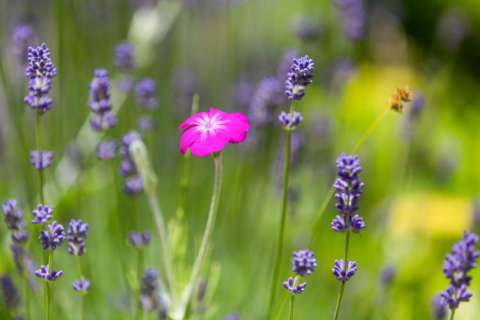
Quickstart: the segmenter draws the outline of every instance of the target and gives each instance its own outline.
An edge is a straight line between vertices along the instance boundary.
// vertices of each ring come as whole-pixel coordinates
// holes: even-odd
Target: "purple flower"
[[[57,221],[53,221],[52,224],[48,225],[46,230],[41,231],[39,238],[41,242],[43,250],[47,250],[50,248],[54,250],[62,245],[65,237],[64,227],[60,224],[57,223]]]
[[[396,276],[396,271],[395,267],[391,265],[387,265],[382,269],[380,277],[381,283],[385,286],[387,286],[391,284],[394,280]]]
[[[47,205],[39,204],[36,209],[32,211],[34,218],[33,216],[32,223],[35,224],[42,224],[48,222],[51,218],[53,213],[53,209],[51,206]]]
[[[469,232],[465,232],[463,239],[457,242],[453,247],[451,252],[446,256],[443,267],[443,272],[450,281],[450,285],[446,291],[440,293],[443,302],[452,310],[456,309],[461,302],[467,302],[471,298],[472,294],[468,289],[472,279],[469,273],[472,269],[476,267],[478,258],[480,257],[480,252],[476,248],[479,238],[476,234]]]
[[[445,320],[447,316],[447,310],[446,305],[441,296],[438,295],[433,298],[431,303],[432,309],[432,316],[434,320]]]
[[[115,158],[116,154],[116,141],[114,140],[107,140],[102,142],[101,142],[97,145],[96,152],[97,157],[101,160],[111,160]]]
[[[28,48],[34,45],[35,40],[35,36],[32,27],[29,25],[21,25],[16,27],[14,31],[12,36],[14,51],[15,54],[22,65],[26,64],[28,60]]]
[[[50,281],[54,281],[60,277],[63,273],[63,271],[59,270],[60,271],[55,271],[49,272],[49,266],[47,265],[41,265],[38,269],[34,271],[34,274],[38,277],[45,280]]]
[[[144,133],[152,131],[154,127],[154,123],[152,117],[147,115],[139,118],[137,122],[138,124],[138,128],[140,132]]]
[[[302,276],[310,275],[314,272],[317,266],[316,258],[314,253],[309,250],[301,250],[293,252],[292,257],[292,271],[298,275],[304,277]]]
[[[230,314],[226,316],[225,316],[224,320],[240,320],[240,316],[237,314]]]
[[[115,49],[115,61],[116,65],[120,70],[129,72],[135,67],[135,63],[134,48],[132,44],[125,42],[118,44]]]
[[[14,243],[20,243],[24,242],[28,240],[28,236],[26,232],[26,228],[25,223],[23,219],[23,214],[22,210],[18,206],[17,201],[12,199],[13,200],[7,200],[3,205],[4,220],[7,227],[12,233],[12,239]]]
[[[132,176],[134,177],[130,177],[126,178],[125,183],[124,190],[126,194],[133,196],[137,195],[143,192],[144,188],[143,181],[141,177],[139,176]]]
[[[285,82],[285,94],[289,100],[300,100],[304,95],[305,87],[312,83],[313,74],[314,68],[314,63],[312,59],[307,55],[299,58],[293,59],[288,75],[287,79]]]
[[[104,69],[95,69],[94,76],[90,84],[89,103],[89,107],[93,114],[90,119],[90,124],[93,130],[98,131],[104,131],[113,128],[117,122],[116,116],[111,112],[112,108],[110,98],[110,81],[108,77],[108,72]]]
[[[290,277],[283,283],[283,287],[293,294],[298,294],[303,293],[307,284],[307,283],[303,282],[305,283],[296,284],[296,280],[294,277]]]
[[[366,31],[366,17],[367,17],[364,6],[364,0],[336,0],[336,4],[343,19],[343,28],[346,36],[349,40],[353,41],[357,41],[361,40],[365,37]]]
[[[35,169],[39,170],[43,170],[49,168],[53,160],[54,155],[53,152],[49,151],[41,151],[41,153],[40,154],[38,150],[33,150],[35,151],[31,151],[30,156],[31,162]]]
[[[56,74],[56,69],[51,60],[50,51],[44,42],[39,47],[28,47],[28,64],[26,68],[26,75],[29,80],[29,91],[24,100],[31,108],[36,110],[41,113],[44,113],[50,109],[53,101],[48,95],[51,88],[51,83]]]
[[[289,71],[290,73],[290,68],[294,60],[299,54],[297,50],[295,49],[287,49],[283,54],[277,67],[277,74],[276,76],[281,83],[283,83],[287,80],[288,76]]]
[[[138,233],[140,232],[130,232],[129,235],[129,242],[133,247],[138,248],[139,248],[147,246],[150,242],[151,238],[151,234],[148,232]]]
[[[274,119],[275,109],[285,103],[285,98],[282,92],[282,82],[275,77],[270,77],[262,80],[258,85],[253,95],[249,110],[249,118],[254,126],[260,126],[272,123]]]
[[[343,153],[336,160],[338,177],[335,182],[334,185],[336,191],[335,196],[337,201],[336,208],[341,213],[334,218],[331,224],[333,230],[337,232],[342,232],[350,229],[357,233],[364,229],[366,225],[362,217],[357,214],[353,214],[358,210],[358,200],[362,192],[363,185],[358,176],[362,169],[358,156],[350,156]]]
[[[125,177],[125,182],[124,191],[129,195],[134,196],[140,194],[144,190],[143,182],[141,178],[138,174],[137,170],[133,161],[130,156],[129,152],[129,148],[131,143],[136,140],[141,139],[141,137],[136,131],[131,131],[124,135],[122,139],[122,144],[120,147],[120,154],[122,158],[119,169],[121,174]]]
[[[87,292],[90,287],[90,282],[89,280],[85,278],[81,278],[81,279],[74,281],[72,284],[73,289],[78,292],[82,294],[88,293]]]
[[[344,260],[335,260],[334,266],[332,270],[332,271],[334,275],[339,281],[344,282],[348,281],[351,277],[353,277],[355,273],[357,270],[357,263],[354,261],[348,261],[346,266]]]
[[[301,123],[303,119],[302,115],[298,112],[291,113],[281,112],[278,118],[280,123],[285,129],[290,130],[294,130]]]
[[[82,220],[78,220],[72,219],[69,223],[67,230],[67,236],[66,236],[68,243],[68,252],[73,255],[78,256],[82,256],[85,252],[85,244],[87,237],[89,228],[87,223],[83,222]]]
[[[0,284],[2,291],[3,296],[3,300],[5,303],[5,307],[9,310],[15,310],[20,304],[20,297],[13,281],[11,277],[7,276],[3,276],[1,277],[0,278]]]
[[[159,308],[161,306],[159,305],[160,301],[158,295],[159,286],[158,279],[158,273],[154,268],[150,268],[145,271],[142,279],[141,288],[141,305],[144,310],[154,310]]]
[[[136,86],[135,90],[137,102],[139,106],[148,110],[152,110],[156,108],[158,104],[156,93],[156,85],[154,80],[149,78],[145,78],[147,79],[140,80]]]

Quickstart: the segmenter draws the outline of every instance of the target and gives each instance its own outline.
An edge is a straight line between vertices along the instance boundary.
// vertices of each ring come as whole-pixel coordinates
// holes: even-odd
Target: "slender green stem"
[[[53,281],[48,281],[46,282],[47,300],[47,319],[50,320],[52,317],[52,313],[53,293],[54,295],[53,286]],[[48,262],[49,272],[52,272],[54,267],[53,252],[53,250],[50,250],[49,253]]]
[[[29,273],[26,265],[24,267],[24,298],[25,296],[24,303],[25,315],[26,319],[31,319],[30,314],[31,316],[30,303],[30,285],[29,281],[30,281],[29,277]]]
[[[87,318],[86,298],[86,293],[82,293],[81,296],[81,319],[84,320]],[[77,256],[77,262],[80,279],[82,279],[84,278],[82,265],[81,261],[80,256]]]
[[[449,320],[453,320],[454,318],[455,313],[456,309],[455,309],[451,310],[451,311],[450,315]]]
[[[291,144],[292,130],[288,129],[287,128],[286,133],[283,172],[283,181],[282,202],[280,222],[277,242],[276,253],[274,263],[274,270],[272,274],[272,280],[270,293],[270,297],[267,314],[267,319],[270,319],[275,301],[279,278],[281,259],[283,249],[286,218],[288,203],[288,196],[289,176],[291,152]],[[290,108],[290,113],[294,112],[293,103]]]
[[[197,282],[203,262],[206,256],[214,226],[218,210],[222,181],[222,161],[221,154],[216,154],[212,157],[214,158],[215,172],[213,189],[207,221],[198,254],[194,262],[190,279],[183,293],[179,309],[179,319],[183,318],[191,297],[194,288]]]
[[[157,231],[160,237],[163,254],[163,262],[165,270],[167,283],[170,290],[172,296],[175,296],[175,285],[173,273],[172,268],[172,262],[169,242],[163,217],[161,210],[156,199],[156,195],[155,188],[151,189],[146,189],[147,199],[152,212],[157,229]]]
[[[137,260],[137,274],[140,284],[142,276],[144,268],[144,252],[142,248],[141,248],[136,251],[138,251]],[[143,318],[143,309],[139,298],[137,302],[136,301],[136,306],[137,306],[135,319],[139,320]],[[137,297],[139,297],[141,293],[141,285],[139,285],[138,289],[138,293]]]
[[[346,281],[342,281],[340,285],[340,287],[336,305],[335,309],[334,318],[336,320],[338,319],[343,298]],[[346,232],[345,242],[344,255],[344,263],[343,270],[345,274],[346,274],[348,267],[348,254],[349,250],[350,234],[350,229],[348,228]]]
[[[36,146],[38,153],[40,163],[42,160],[42,135],[41,118],[42,114],[40,112],[36,112],[35,123],[35,128]],[[43,168],[42,170],[41,168],[37,170],[39,175],[39,182],[40,200],[42,204],[45,204],[44,187],[44,177]]]
[[[293,294],[292,293],[290,297],[289,314],[289,320],[293,320],[294,318],[294,307],[295,295]]]

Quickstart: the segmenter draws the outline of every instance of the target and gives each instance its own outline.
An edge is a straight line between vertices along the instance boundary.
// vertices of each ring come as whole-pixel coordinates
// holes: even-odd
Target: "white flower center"
[[[195,128],[194,130],[201,133],[200,139],[205,140],[208,136],[212,136],[216,134],[220,131],[226,129],[226,125],[230,121],[221,119],[219,114],[214,114],[212,117],[206,114],[194,122]]]

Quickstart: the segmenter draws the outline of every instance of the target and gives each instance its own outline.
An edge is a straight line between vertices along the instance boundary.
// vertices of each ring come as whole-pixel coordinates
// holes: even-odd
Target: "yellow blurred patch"
[[[467,198],[436,194],[420,194],[416,195],[407,195],[398,199],[392,208],[389,225],[390,234],[394,236],[403,236],[409,233],[420,233],[428,237],[447,236],[456,236],[461,234],[471,226],[471,214],[473,210],[471,202]]]

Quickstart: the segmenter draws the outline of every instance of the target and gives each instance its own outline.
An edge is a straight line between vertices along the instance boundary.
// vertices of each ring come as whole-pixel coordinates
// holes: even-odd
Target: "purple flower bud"
[[[116,125],[117,121],[116,115],[111,112],[107,112],[103,114],[93,114],[90,118],[90,122],[91,128],[95,131],[99,132],[108,130],[112,128]]]
[[[137,232],[130,232],[129,235],[129,242],[133,247],[138,248],[144,247],[148,245],[150,242],[151,238],[151,234],[148,232],[139,233]]]
[[[359,232],[366,227],[366,225],[363,218],[357,214],[356,214],[352,217],[351,218],[350,225],[353,231],[357,233]]]
[[[154,79],[147,78],[138,82],[135,89],[137,103],[139,106],[148,110],[152,110],[156,108],[158,104],[156,93],[156,85]]]
[[[90,282],[89,280],[85,278],[81,278],[81,279],[74,281],[72,285],[73,289],[78,292],[83,294],[87,293],[89,288],[90,288]]]
[[[305,283],[296,284],[296,279],[292,277],[290,277],[283,283],[283,287],[293,294],[298,294],[303,293],[307,284],[307,283],[303,282]]]
[[[143,310],[154,310],[159,308],[159,301],[158,292],[159,288],[158,277],[158,273],[154,268],[150,268],[146,270],[142,279],[141,288],[141,302]]]
[[[32,27],[29,25],[21,25],[16,27],[14,31],[12,36],[14,51],[15,54],[22,65],[26,64],[28,60],[28,48],[34,45],[35,40],[35,36]]]
[[[43,250],[46,250],[50,248],[54,250],[62,245],[65,237],[64,227],[60,224],[57,223],[57,221],[53,221],[52,224],[48,225],[46,230],[41,231],[39,238],[41,242]]]
[[[447,316],[447,307],[440,295],[433,297],[431,304],[432,306],[432,316],[434,320],[445,320]]]
[[[50,281],[54,281],[63,275],[63,271],[59,270],[60,271],[55,271],[49,272],[49,266],[47,265],[41,265],[38,269],[34,271],[34,274],[38,277],[45,280]]]
[[[154,127],[154,123],[152,117],[148,116],[143,116],[138,119],[138,127],[140,132],[144,133],[152,131]]]
[[[89,88],[90,88],[89,101],[89,106],[91,111],[98,114],[102,114],[107,112],[111,110],[112,106],[110,100],[110,83],[107,70],[103,69],[96,69],[94,73],[94,77],[91,82]]]
[[[30,152],[30,156],[31,162],[35,169],[39,170],[43,170],[49,168],[53,160],[54,155],[53,152],[49,151],[42,151],[40,157],[40,154],[38,150],[37,150]]]
[[[135,196],[143,192],[144,188],[143,181],[141,177],[139,176],[134,176],[126,178],[125,183],[124,189],[127,194],[131,196]]]
[[[33,216],[32,223],[35,224],[42,224],[48,222],[51,218],[53,213],[53,209],[51,206],[47,205],[39,204],[36,209],[32,211],[34,218]]]
[[[345,268],[345,264],[344,260],[335,260],[334,266],[332,270],[332,271],[334,275],[339,281],[344,282],[348,281],[351,277],[353,277],[355,273],[357,270],[357,263],[354,261],[349,261],[347,262],[347,266]]]
[[[331,227],[332,229],[337,232],[342,232],[346,231],[347,227],[345,221],[343,217],[339,215],[338,215],[332,220]]]
[[[292,253],[292,271],[300,276],[310,275],[316,270],[317,264],[315,255],[312,251],[308,250],[300,250]]]
[[[101,142],[97,145],[96,152],[97,157],[101,160],[111,160],[115,158],[116,154],[116,141],[114,140],[107,140],[102,142]]]
[[[280,123],[284,128],[292,130],[294,129],[302,122],[303,118],[299,112],[294,112],[293,114],[291,113],[281,112],[278,119]]]
[[[115,49],[115,59],[116,65],[120,70],[130,72],[135,67],[135,63],[134,48],[132,44],[125,42],[118,44]]]
[[[68,251],[71,254],[77,256],[82,256],[85,252],[85,244],[87,237],[89,228],[87,223],[85,223],[81,220],[72,219],[69,223],[67,231]]]
[[[285,83],[285,94],[289,100],[300,100],[304,95],[304,91],[305,87],[312,83],[313,74],[314,68],[314,63],[312,59],[307,55],[299,58],[294,59],[290,68],[287,79]]]
[[[0,284],[2,291],[3,297],[4,297],[3,301],[5,302],[5,307],[9,310],[15,310],[20,304],[20,297],[13,281],[11,277],[7,276],[4,276],[0,277]]]
[[[6,224],[8,229],[14,232],[22,231],[26,228],[23,219],[23,211],[19,208],[16,200],[12,199],[13,200],[7,200],[3,205],[4,220]]]

